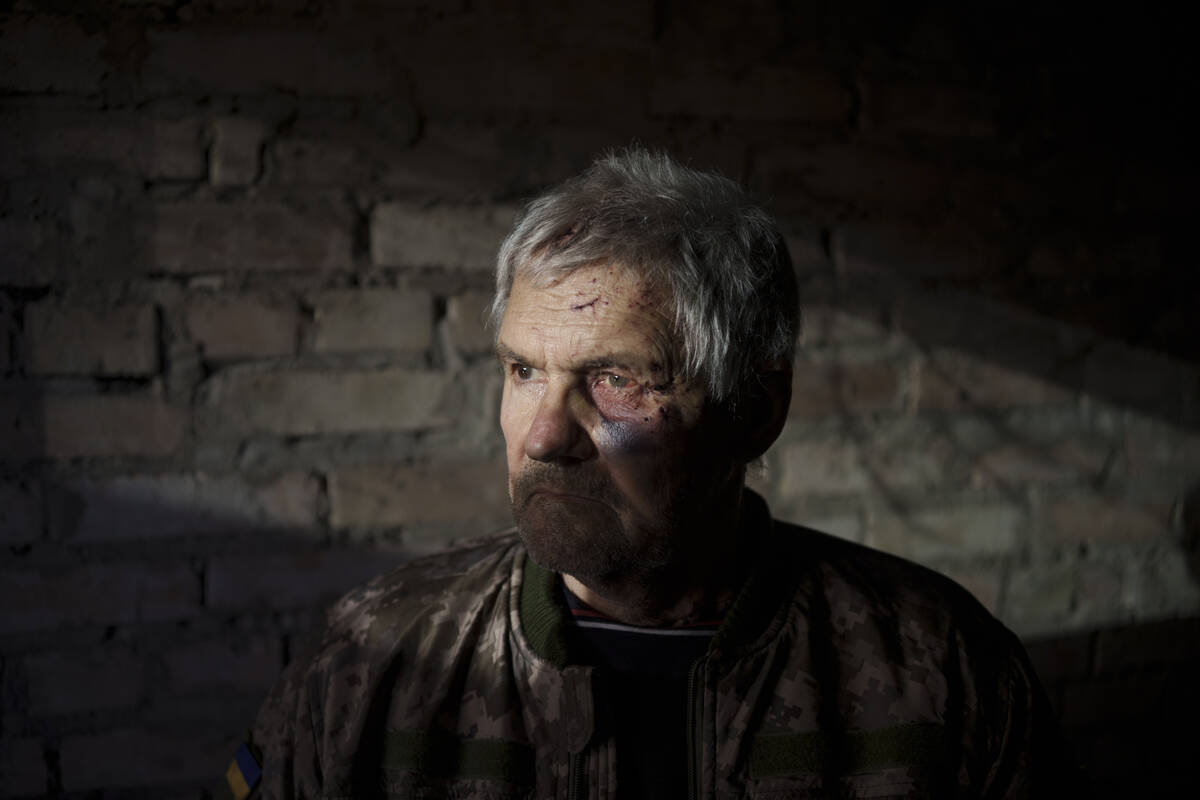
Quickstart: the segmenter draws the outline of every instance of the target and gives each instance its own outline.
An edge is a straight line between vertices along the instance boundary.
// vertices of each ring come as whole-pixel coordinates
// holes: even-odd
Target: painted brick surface
[[[655,113],[668,114],[693,113],[698,107],[715,116],[728,115],[741,119],[766,121],[787,120],[802,120],[820,122],[837,122],[849,114],[851,99],[844,84],[835,73],[811,69],[761,68],[734,76],[713,73],[702,64],[664,69],[657,74],[651,93],[651,108]]]
[[[131,789],[135,788],[166,787],[184,781],[200,782],[211,779],[214,764],[225,764],[232,744],[227,740],[206,736],[199,736],[181,727],[166,730],[118,729],[101,734],[64,737],[61,747],[61,762],[63,790],[79,792],[108,787]],[[138,758],[130,760],[129,753],[138,753]]]
[[[936,353],[923,364],[920,374],[920,393],[918,403],[922,409],[947,409],[977,407],[989,408],[1027,405],[1038,406],[1069,403],[1071,398],[1067,392],[1047,382],[1030,377],[1018,371],[965,358],[955,353],[942,351]]]
[[[294,301],[253,296],[223,295],[200,296],[189,303],[185,311],[186,327],[191,338],[201,346],[204,358],[212,360],[248,359],[290,355],[296,351],[300,325],[299,314]]]
[[[13,318],[11,305],[5,300],[0,300],[0,374],[6,373],[12,362],[12,350],[16,329],[16,324]]]
[[[267,134],[266,124],[260,120],[236,117],[223,117],[213,121],[213,139],[209,159],[211,183],[216,186],[242,186],[254,183],[260,174],[260,152]]]
[[[1114,448],[1104,440],[1079,438],[1046,443],[1034,442],[1003,443],[981,454],[975,462],[972,478],[976,485],[1001,485],[1030,484],[1045,485],[1094,482],[1100,480],[1114,456]]]
[[[147,229],[145,246],[152,269],[175,273],[289,271],[294,270],[327,270],[348,267],[351,261],[351,236],[344,212],[326,199],[320,198],[314,203],[301,206],[269,201],[240,204],[193,200],[157,204],[146,213],[143,227]]]
[[[1200,587],[1196,578],[1197,570],[1195,545],[1186,541],[1173,545],[1163,542],[1179,542],[1173,535],[1158,539],[1159,546],[1153,556],[1132,560],[1123,572],[1125,583],[1122,606],[1128,611],[1136,609],[1150,619],[1158,620],[1189,616],[1193,607],[1200,602]],[[1113,550],[1119,554],[1121,547],[1115,546]]]
[[[917,133],[949,138],[987,138],[995,134],[996,124],[991,108],[985,95],[929,83],[899,80],[889,78],[878,81],[865,80],[861,84],[863,95],[863,111],[865,126],[877,134]]]
[[[41,401],[40,454],[54,458],[68,458],[94,456],[167,456],[177,451],[186,437],[190,418],[189,410],[168,405],[155,398],[135,395],[45,396]]]
[[[40,455],[41,449],[41,406],[42,388],[34,382],[19,380],[0,380],[0,447],[6,455],[6,460],[18,461]]]
[[[0,218],[0,244],[8,255],[0,265],[0,278],[6,284],[16,286],[43,285],[56,273],[62,258],[62,248],[54,243],[53,220],[14,215],[6,218]]]
[[[97,91],[103,70],[100,53],[105,43],[99,32],[89,32],[69,19],[47,17],[31,19],[7,15],[0,31],[0,86],[16,92],[41,92],[88,93]],[[47,58],[47,53],[55,54],[54,58]]]
[[[400,91],[399,76],[379,61],[380,55],[366,43],[370,32],[364,31],[331,47],[330,38],[314,30],[263,30],[251,31],[168,28],[153,31],[148,38],[149,51],[144,67],[148,90],[237,93],[251,94],[275,90],[304,92],[319,95],[372,95]]]
[[[39,654],[23,659],[20,666],[25,675],[30,698],[29,710],[33,715],[40,716],[129,708],[137,704],[143,690],[143,663],[140,655],[120,646],[109,645],[80,651],[61,651]]]
[[[1013,571],[1008,583],[1009,595],[1001,617],[1020,634],[1045,636],[1049,631],[1071,627],[1071,614],[1075,604],[1081,579],[1080,570],[1073,565],[1060,562],[1026,567]]]
[[[0,282],[36,289],[59,279],[65,285],[73,275],[86,274],[91,278],[79,295],[88,295],[98,282],[108,278],[131,277],[144,267],[144,254],[136,228],[145,214],[139,204],[145,193],[140,176],[117,173],[110,167],[97,167],[79,172],[36,171],[6,181],[5,224],[0,227],[0,240],[6,245],[6,258],[0,262]]]
[[[782,483],[797,492],[812,493],[844,491],[852,492],[868,490],[874,482],[871,472],[864,463],[857,449],[840,440],[827,439],[819,441],[803,442],[783,446],[776,456],[782,463]]]
[[[904,364],[886,361],[873,363],[838,362],[829,364],[799,363],[795,369],[792,390],[793,396],[789,414],[795,417],[812,417],[865,414],[874,411],[897,410],[901,407],[902,397],[901,388],[906,369]]]
[[[183,536],[226,534],[232,532],[313,529],[317,524],[317,483],[310,475],[296,472],[253,484],[237,477],[197,475],[164,475],[108,478],[103,480],[73,481],[55,489],[51,512],[53,537],[73,542],[125,540],[150,540]]]
[[[865,427],[848,436],[830,435],[792,442],[785,438],[777,457],[781,463],[781,486],[792,492],[808,493],[831,492],[856,492],[879,488],[915,489],[930,488],[944,483],[953,467],[956,445],[951,438],[905,421],[894,421],[876,426]],[[784,433],[789,438],[797,423],[792,423],[793,427]]]
[[[327,604],[346,591],[370,578],[388,571],[401,562],[398,556],[364,550],[315,551],[292,554],[216,557],[211,560],[206,569],[206,601],[212,608],[227,611],[256,609],[301,608],[315,604]]]
[[[438,172],[445,181],[448,158],[415,159],[420,120],[415,109],[401,95],[374,98],[370,106],[351,109],[319,107],[301,110],[294,122],[278,132],[269,145],[269,168],[263,182],[277,186],[311,186],[380,185],[392,188],[414,188],[423,193],[434,189]],[[423,165],[431,180],[413,179],[405,165],[413,160]]]
[[[549,122],[522,130],[519,138],[513,138],[508,130],[482,127],[460,119],[429,119],[426,128],[430,135],[418,137],[409,148],[389,154],[373,172],[375,179],[399,193],[434,198],[447,202],[475,202],[498,194],[507,197],[527,197],[546,184],[585,167],[589,160],[580,154],[601,150],[612,135],[596,126]]]
[[[317,352],[345,352],[379,350],[416,350],[430,346],[432,335],[433,301],[428,294],[416,291],[378,290],[340,290],[317,293],[309,296],[308,303],[313,309],[314,322],[311,348]]]
[[[890,331],[878,315],[872,316],[860,313],[850,313],[845,310],[824,303],[802,302],[802,328],[801,343],[804,351],[817,351],[830,347],[851,345],[882,341],[888,337]]]
[[[202,127],[195,118],[174,119],[158,118],[127,110],[111,110],[100,113],[77,101],[50,105],[33,105],[0,111],[0,126],[6,147],[0,155],[0,171],[6,174],[37,174],[39,170],[60,170],[65,165],[83,165],[157,179],[189,180],[201,177],[205,170]]]
[[[238,371],[218,376],[209,387],[210,419],[213,425],[241,432],[261,431],[282,434],[350,433],[364,431],[410,431],[443,425],[448,422],[446,399],[449,381],[442,373],[391,368],[375,371],[313,372],[301,371],[267,373]]]
[[[946,196],[951,191],[951,177],[933,167],[877,149],[857,148],[832,143],[804,149],[781,147],[764,150],[761,167],[764,190],[791,197],[789,212],[847,212],[863,206],[875,215],[899,216],[909,223],[920,221],[927,224],[944,205]],[[897,248],[903,248],[906,266],[924,274],[949,270],[963,275],[969,268],[949,258],[949,252],[938,253],[941,237],[931,240],[911,233],[911,228],[896,222],[847,227],[839,241],[839,258],[850,272],[870,272],[882,269],[885,250],[894,258]],[[785,190],[788,185],[803,187],[803,192]]]
[[[462,294],[450,299],[448,303],[446,316],[451,340],[456,348],[467,353],[479,353],[491,351],[494,345],[493,334],[486,325],[486,319],[491,307],[492,292],[473,291]]]
[[[1144,408],[1158,408],[1162,414],[1181,421],[1193,430],[1200,425],[1200,367],[1193,366],[1189,369],[1172,368],[1174,363],[1169,357],[1120,342],[1101,342],[1087,355],[1083,365],[1083,384],[1090,393],[1108,395],[1118,404]]]
[[[902,515],[887,510],[871,515],[867,528],[866,544],[924,563],[933,563],[949,558],[960,559],[981,556],[1000,556],[1012,553],[1018,540],[1018,531],[1026,522],[1020,509],[1011,505],[981,504],[955,508],[942,508],[931,510],[916,510]]]
[[[15,545],[36,540],[41,537],[43,532],[44,508],[42,486],[33,480],[22,480],[12,481],[0,480],[0,542]]]
[[[371,258],[373,263],[385,266],[425,266],[432,265],[461,269],[485,271],[493,267],[498,247],[512,222],[515,211],[507,207],[440,206],[424,207],[389,202],[376,208],[371,217]]]
[[[424,467],[382,467],[374,465],[341,470],[334,474],[330,483],[331,503],[331,523],[336,526],[386,526],[412,524],[474,521],[480,523],[479,536],[510,523],[506,471],[503,461],[441,464]],[[463,503],[463,492],[471,494],[472,502]]]
[[[206,639],[175,647],[162,655],[166,667],[168,684],[176,691],[189,692],[215,688],[219,690],[237,689],[255,692],[267,692],[276,680],[283,665],[281,640],[252,635],[239,637],[233,641],[225,639]]]
[[[156,372],[158,367],[158,346],[155,308],[148,306],[121,306],[105,309],[70,308],[52,304],[40,303],[27,308],[24,334],[28,349],[26,364],[32,373],[46,375],[80,374],[145,376]]]
[[[124,563],[120,564],[93,564],[65,569],[17,570],[11,567],[4,569],[0,586],[0,633],[23,633],[69,626],[119,624],[184,618],[199,611],[200,583],[196,574],[187,566]]]
[[[1054,502],[1049,511],[1054,531],[1066,541],[1148,541],[1160,538],[1169,531],[1171,509],[1169,505],[1157,507],[1143,502],[1103,497],[1069,497]]]
[[[532,44],[522,22],[508,14],[495,14],[484,18],[456,17],[446,25],[412,42],[413,74],[418,85],[417,102],[433,116],[452,119],[482,114],[509,117],[554,107],[560,119],[594,119],[597,107],[619,119],[644,113],[643,93],[610,78],[612,74],[638,75],[638,83],[649,81],[648,64],[644,46],[600,47],[596,41],[567,41],[539,42],[540,47],[528,47],[508,56],[503,72],[488,68],[486,43],[499,36]],[[571,93],[558,90],[552,69],[555,62],[578,78]],[[453,48],[461,57],[454,59],[438,59],[438,54]],[[644,19],[643,9],[626,9],[628,13]]]

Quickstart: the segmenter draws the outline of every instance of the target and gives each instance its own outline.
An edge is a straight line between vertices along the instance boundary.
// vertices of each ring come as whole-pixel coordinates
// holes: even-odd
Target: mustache
[[[535,492],[544,491],[575,495],[602,502],[614,507],[622,506],[622,497],[604,476],[582,467],[566,467],[544,462],[533,462],[523,469],[512,481],[512,501],[515,508],[524,507]]]

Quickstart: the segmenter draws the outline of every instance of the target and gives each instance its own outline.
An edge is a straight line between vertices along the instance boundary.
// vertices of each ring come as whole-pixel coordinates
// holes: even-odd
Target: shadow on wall
[[[950,348],[1073,391],[1084,393],[1117,406],[1131,409],[1191,431],[1200,431],[1200,397],[1197,393],[1200,369],[1196,364],[1148,349],[1134,347],[1102,333],[1075,326],[974,293],[948,288],[931,288],[904,277],[903,269],[881,258],[880,263],[857,266],[857,273],[840,280],[837,288],[813,287],[818,299],[832,294],[844,310],[867,319],[877,318],[882,307],[896,328],[929,348]]]
[[[4,734],[0,767],[0,797],[63,796],[98,791],[112,797],[139,797],[211,787],[285,664],[308,645],[329,603],[347,590],[419,553],[396,531],[363,535],[359,541],[343,541],[294,517],[316,497],[311,476],[289,476],[257,484],[236,478],[141,476],[67,479],[44,482],[45,538],[9,549],[0,565],[0,661],[2,665]],[[4,535],[39,521],[4,515]]]
[[[1108,798],[1150,797],[1181,797],[1193,794],[1195,761],[1193,728],[1200,709],[1200,617],[1139,624],[1029,641],[1028,652],[1057,712],[1070,744],[1087,770],[1092,784],[1091,797]]]

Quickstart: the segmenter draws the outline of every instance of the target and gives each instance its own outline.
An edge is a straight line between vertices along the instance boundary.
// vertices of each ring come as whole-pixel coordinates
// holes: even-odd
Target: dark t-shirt
[[[656,628],[627,625],[601,613],[580,600],[563,583],[562,588],[573,622],[574,646],[578,653],[597,668],[596,691],[600,724],[610,725],[617,743],[617,792],[621,798],[654,798],[659,800],[687,797],[687,694],[690,666],[705,654],[721,620],[706,621],[676,628]]]

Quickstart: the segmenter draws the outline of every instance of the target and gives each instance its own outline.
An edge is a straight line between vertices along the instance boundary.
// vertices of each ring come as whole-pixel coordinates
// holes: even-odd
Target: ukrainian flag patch
[[[226,771],[225,778],[229,789],[235,800],[245,800],[251,793],[261,778],[261,768],[255,755],[247,744],[243,743],[237,750]]]

